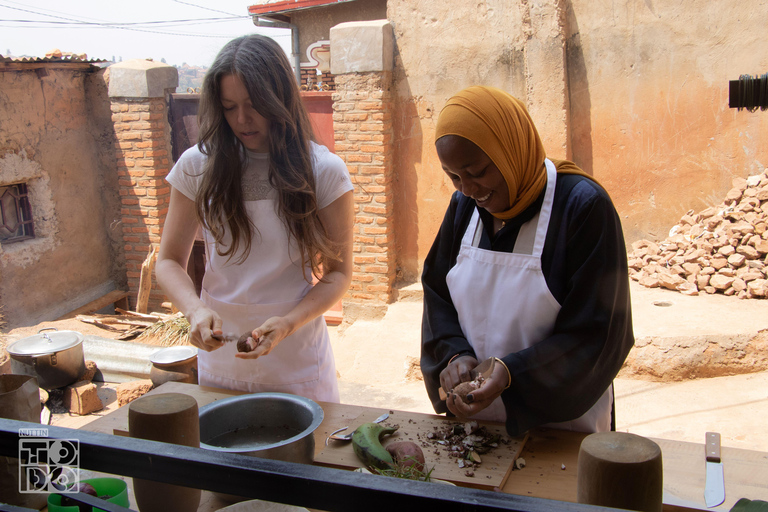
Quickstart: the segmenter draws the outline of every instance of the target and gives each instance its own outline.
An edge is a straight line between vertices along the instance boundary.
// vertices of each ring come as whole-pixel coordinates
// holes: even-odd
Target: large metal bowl
[[[323,420],[323,410],[318,404],[307,398],[295,395],[279,393],[256,393],[245,395],[234,396],[216,401],[202,407],[199,412],[201,448],[217,451],[241,454],[277,460],[309,464],[313,464],[315,444],[314,432]]]

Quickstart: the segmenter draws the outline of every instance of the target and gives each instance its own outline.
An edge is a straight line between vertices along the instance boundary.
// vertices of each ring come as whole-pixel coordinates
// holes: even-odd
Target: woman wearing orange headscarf
[[[471,86],[452,97],[441,112],[436,129],[436,149],[444,171],[457,189],[425,264],[422,277],[424,300],[421,365],[427,389],[436,411],[506,423],[509,435],[518,435],[535,426],[544,425],[586,432],[606,431],[614,427],[612,383],[633,344],[626,251],[619,218],[606,191],[570,161],[549,161],[531,118],[521,102],[500,89]],[[478,362],[491,358],[495,361],[493,374],[463,400],[450,390],[463,381],[471,381]],[[441,400],[438,388],[448,391],[447,399]]]

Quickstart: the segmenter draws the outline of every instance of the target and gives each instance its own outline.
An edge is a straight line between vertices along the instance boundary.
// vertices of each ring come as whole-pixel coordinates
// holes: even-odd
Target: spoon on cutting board
[[[337,434],[349,428],[348,426],[341,428],[336,430],[330,434],[326,440],[326,447],[329,440],[346,441],[351,441],[354,431],[347,434]],[[379,423],[387,419],[389,415],[388,413],[385,413],[371,422],[373,423]]]

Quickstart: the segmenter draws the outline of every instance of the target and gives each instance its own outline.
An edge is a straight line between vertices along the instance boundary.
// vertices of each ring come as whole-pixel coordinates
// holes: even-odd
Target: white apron
[[[205,231],[207,261],[201,296],[203,301],[223,318],[222,332],[240,335],[259,326],[271,316],[283,316],[299,303],[312,286],[304,278],[306,271],[293,259],[299,257],[295,242],[290,243],[286,228],[276,213],[276,202],[273,198],[245,202],[249,216],[257,220],[258,232],[253,239],[249,257],[242,263],[235,263],[236,257],[227,263],[226,258],[218,255],[209,233]],[[269,354],[254,360],[236,358],[236,343],[231,342],[212,352],[200,351],[198,355],[200,385],[211,386],[253,392],[282,392],[300,395],[317,401],[340,402],[334,357],[324,318],[320,316],[301,327],[295,333],[281,341]]]
[[[546,159],[547,183],[543,204],[538,214],[522,226],[513,253],[497,252],[478,248],[483,228],[476,207],[462,240],[456,264],[448,273],[446,280],[463,331],[479,361],[492,357],[501,357],[530,347],[550,335],[561,307],[548,288],[541,268],[541,258],[551,214],[557,176],[554,164]],[[610,385],[594,406],[581,417],[571,421],[547,425],[558,429],[593,432],[610,430],[613,393]],[[478,419],[506,422],[506,412],[500,397],[474,417]]]

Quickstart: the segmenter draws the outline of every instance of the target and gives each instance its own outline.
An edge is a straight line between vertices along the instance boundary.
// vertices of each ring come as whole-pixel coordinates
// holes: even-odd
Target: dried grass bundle
[[[140,335],[136,337],[135,341],[148,344],[164,346],[170,346],[189,345],[190,324],[184,316],[179,316],[159,321],[146,328]]]
[[[7,344],[6,339],[7,337],[4,331],[7,325],[2,311],[3,307],[4,306],[0,305],[0,348],[4,348]]]

